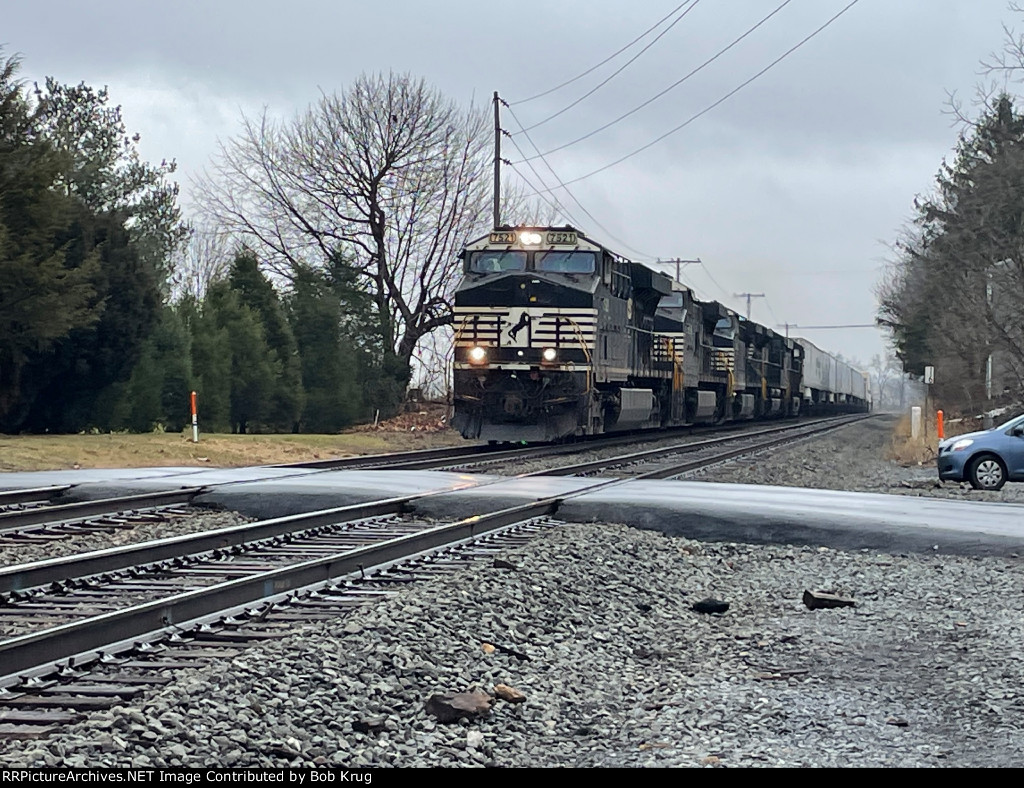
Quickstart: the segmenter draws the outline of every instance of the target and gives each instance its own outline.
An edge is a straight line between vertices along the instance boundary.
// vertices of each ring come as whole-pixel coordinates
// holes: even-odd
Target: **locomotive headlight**
[[[545,362],[552,363],[557,359],[557,350],[554,348],[545,348],[542,353],[542,357]]]
[[[476,346],[469,350],[468,357],[470,363],[477,364],[484,364],[487,360],[487,352],[484,347]]]
[[[522,245],[539,245],[542,241],[542,237],[540,233],[529,231],[524,231],[519,234],[519,240]]]

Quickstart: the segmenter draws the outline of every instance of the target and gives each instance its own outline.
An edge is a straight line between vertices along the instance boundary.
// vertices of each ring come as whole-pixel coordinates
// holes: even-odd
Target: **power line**
[[[532,164],[531,162],[527,162],[528,166],[549,196],[553,202],[549,201],[545,195],[541,193],[519,169],[516,165],[510,165],[523,180],[529,188],[533,189],[535,195],[539,197],[547,203],[556,213],[561,215],[566,220],[578,226],[579,222],[572,214],[558,199],[554,194],[553,190],[549,190],[547,184],[544,179]],[[511,144],[522,154],[522,152],[515,140],[510,137]]]
[[[523,130],[522,133],[536,129],[568,111],[592,95],[609,82],[634,62],[655,44],[691,11],[696,7],[700,0],[690,0],[690,5],[664,30],[622,66],[589,91],[560,110]]]
[[[626,45],[595,65],[573,78],[545,91],[521,100],[511,102],[511,106],[522,104],[550,94],[577,81],[591,73],[616,57],[644,38],[684,7],[691,0],[681,3],[665,16]]]
[[[728,298],[728,292],[715,280],[710,271],[704,263],[700,261],[700,265],[704,270],[708,277],[711,281],[718,289],[722,293],[724,297]]]
[[[548,169],[568,195],[591,221],[610,238],[618,243],[627,250],[644,257],[649,256],[643,252],[632,247],[614,235],[597,220],[565,184],[542,154],[540,157]],[[511,107],[507,107],[511,116],[532,146],[539,154],[539,149],[521,123]],[[543,178],[534,169],[531,161],[526,162],[545,188],[547,188]],[[518,146],[510,135],[513,145],[519,150]],[[549,193],[554,191],[549,189]]]
[[[698,73],[746,38],[789,4],[793,0],[785,0],[780,5],[737,38],[681,78],[647,100],[622,115],[584,135],[576,139],[547,151],[545,155],[560,151],[579,143],[615,125],[633,114],[646,107]]]
[[[757,79],[802,46],[821,32],[857,3],[859,0],[852,1],[818,28],[765,67],[721,98],[691,117],[687,120],[649,143],[618,159],[604,166],[571,180],[564,182],[566,186],[586,179],[617,165],[635,156],[682,129],[721,104]]]

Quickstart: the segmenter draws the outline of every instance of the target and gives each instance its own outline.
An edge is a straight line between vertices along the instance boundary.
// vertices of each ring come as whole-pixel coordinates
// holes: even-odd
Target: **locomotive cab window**
[[[734,339],[735,331],[732,322],[729,318],[722,318],[717,323],[713,335],[727,339]]]
[[[510,271],[525,271],[527,261],[527,253],[523,251],[507,250],[488,250],[472,252],[467,263],[467,270],[476,273],[498,273]]]
[[[579,251],[549,251],[537,253],[535,261],[535,270],[545,272],[583,274],[593,274],[596,269],[596,257],[593,252]]]

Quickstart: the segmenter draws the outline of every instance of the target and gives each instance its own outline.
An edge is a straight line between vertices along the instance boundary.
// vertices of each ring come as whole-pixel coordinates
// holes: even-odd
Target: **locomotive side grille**
[[[682,365],[684,360],[683,355],[685,347],[685,334],[680,332],[656,334],[652,352],[654,362],[672,363],[673,361],[677,364]]]
[[[729,373],[733,371],[735,367],[735,350],[732,348],[721,348],[703,345],[705,364],[705,370],[712,373]]]

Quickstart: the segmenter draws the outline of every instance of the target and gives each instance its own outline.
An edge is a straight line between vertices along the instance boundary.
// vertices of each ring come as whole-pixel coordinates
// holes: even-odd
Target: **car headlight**
[[[485,348],[480,346],[475,346],[468,351],[468,358],[470,363],[479,364],[484,364],[487,360],[487,352]]]
[[[972,445],[975,442],[971,439],[961,439],[952,444],[950,448],[951,451],[960,451],[965,449]]]
[[[554,362],[557,358],[557,350],[554,348],[545,348],[542,353],[542,357],[544,361],[550,363]]]

